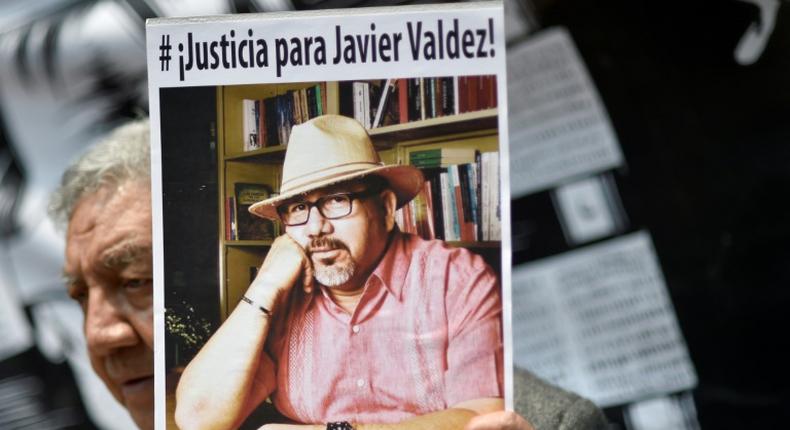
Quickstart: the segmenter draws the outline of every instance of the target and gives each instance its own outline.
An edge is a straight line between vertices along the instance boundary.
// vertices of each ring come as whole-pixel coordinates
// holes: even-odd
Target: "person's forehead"
[[[121,266],[133,259],[147,259],[146,255],[150,255],[151,239],[151,224],[150,191],[145,187],[127,183],[125,187],[102,189],[81,199],[76,206],[68,227],[65,272],[75,274],[83,269],[80,262],[87,258],[104,266]]]
[[[366,179],[354,179],[356,180],[346,181],[320,188],[309,192],[301,196],[302,198],[310,200],[323,196],[337,193],[348,192],[355,192],[363,190],[366,188]]]

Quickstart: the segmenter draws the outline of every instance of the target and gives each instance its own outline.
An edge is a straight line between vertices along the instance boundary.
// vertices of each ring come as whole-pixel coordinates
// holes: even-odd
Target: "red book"
[[[479,110],[479,102],[478,98],[479,86],[480,77],[477,76],[467,77],[467,87],[468,103],[468,107],[467,111],[474,111]]]
[[[496,76],[491,76],[489,80],[490,85],[489,86],[490,95],[489,96],[489,107],[493,108],[497,106],[497,87]]]
[[[468,111],[468,88],[467,90],[468,78],[466,77],[458,77],[458,94],[455,95],[458,97],[459,108],[457,113],[463,113]]]
[[[478,99],[478,103],[477,110],[485,109],[489,107],[488,104],[489,103],[488,96],[488,84],[490,77],[486,76],[480,76],[478,80],[477,91]]]

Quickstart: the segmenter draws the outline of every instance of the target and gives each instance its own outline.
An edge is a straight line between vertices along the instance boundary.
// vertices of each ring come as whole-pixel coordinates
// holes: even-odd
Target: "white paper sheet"
[[[618,141],[597,91],[569,34],[564,29],[556,28],[543,31],[508,51],[508,93],[519,96],[510,98],[509,113],[512,184],[511,196],[519,197],[545,189],[579,175],[595,173],[624,164]]]
[[[514,268],[512,289],[514,362],[516,366],[527,368],[544,378],[589,398],[601,406],[620,404],[650,396],[692,388],[696,383],[696,376],[674,313],[650,237],[646,232],[638,232],[588,247]]]

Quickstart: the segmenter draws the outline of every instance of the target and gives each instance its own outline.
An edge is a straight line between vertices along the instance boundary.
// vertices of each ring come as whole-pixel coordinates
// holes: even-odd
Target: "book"
[[[370,129],[369,90],[369,83],[365,82],[353,82],[353,100],[354,118],[363,125],[366,129]]]
[[[387,102],[389,95],[392,91],[393,83],[393,79],[387,79],[381,91],[379,99],[378,105],[373,123],[371,128],[379,127],[383,117],[384,117],[387,109]]]
[[[271,195],[271,189],[268,185],[255,183],[239,183],[234,183],[234,196],[236,200],[236,220],[237,235],[236,240],[272,240],[274,237],[274,228],[273,221],[260,218],[250,213],[248,209],[252,204],[265,199]]]
[[[454,232],[454,227],[455,221],[454,210],[452,198],[454,194],[449,192],[450,187],[449,176],[448,172],[444,172],[439,175],[440,181],[441,195],[444,224],[444,240],[449,241],[458,240]]]
[[[250,99],[244,99],[242,102],[242,135],[244,140],[243,145],[243,151],[247,152],[260,148],[258,137],[259,111],[256,108],[256,100]]]
[[[472,163],[475,161],[475,152],[474,148],[438,148],[434,149],[413,151],[409,153],[409,164],[422,168],[437,167],[449,167],[450,165]]]
[[[399,119],[399,123],[406,123],[410,121],[409,114],[409,98],[408,100],[409,93],[408,80],[401,78],[397,80],[398,104]]]
[[[228,197],[228,209],[226,223],[228,234],[229,240],[237,240],[237,229],[236,206],[236,201],[234,197]]]

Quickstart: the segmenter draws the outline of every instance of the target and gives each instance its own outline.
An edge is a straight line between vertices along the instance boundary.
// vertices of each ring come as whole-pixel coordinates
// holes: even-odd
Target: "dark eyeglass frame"
[[[354,200],[380,193],[380,189],[374,188],[370,188],[356,192],[344,192],[329,194],[321,197],[312,202],[306,200],[298,201],[293,201],[277,206],[276,210],[281,221],[287,226],[292,227],[308,224],[313,207],[316,207],[322,217],[329,220],[341,219],[349,215],[353,212],[353,204]],[[349,207],[348,212],[342,215],[332,217],[325,215],[321,207],[322,203],[329,199],[338,196],[348,196],[349,200]],[[284,214],[281,209],[296,203],[307,205],[307,217],[304,222],[290,224],[286,222]]]

